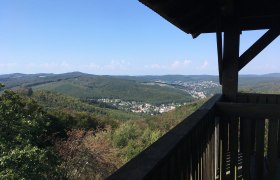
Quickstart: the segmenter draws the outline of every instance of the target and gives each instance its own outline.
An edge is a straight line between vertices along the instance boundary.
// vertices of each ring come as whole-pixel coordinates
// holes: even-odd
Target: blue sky
[[[24,73],[60,73],[74,71],[79,71],[94,74],[120,75],[191,74],[217,74],[217,60],[215,38],[215,34],[204,34],[195,39],[181,31],[136,0],[111,0],[107,1],[97,0],[0,0],[0,74],[19,72]],[[279,58],[280,43],[278,38],[241,72],[241,74],[259,74],[279,72],[280,63]],[[241,39],[241,53],[250,45],[266,31],[258,31],[254,32],[243,32]]]

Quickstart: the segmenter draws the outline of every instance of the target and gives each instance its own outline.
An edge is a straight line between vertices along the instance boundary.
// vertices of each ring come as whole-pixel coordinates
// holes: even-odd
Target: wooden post
[[[223,84],[222,89],[223,96],[226,101],[235,102],[237,97],[238,87],[238,67],[239,49],[240,33],[237,26],[233,24],[233,28],[230,30],[224,32],[224,54],[223,61],[222,76],[222,80]],[[238,119],[234,118],[229,118],[229,140],[230,162],[230,175],[231,179],[236,179],[238,168]]]
[[[222,92],[223,94],[225,99],[229,101],[236,101],[236,97],[238,89],[238,68],[239,48],[240,31],[237,28],[233,28],[233,30],[227,31],[224,34],[224,53],[222,69],[222,83],[223,81]]]

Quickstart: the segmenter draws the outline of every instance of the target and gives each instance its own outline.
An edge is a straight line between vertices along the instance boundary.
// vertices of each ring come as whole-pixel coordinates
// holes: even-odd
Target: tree
[[[67,133],[68,137],[66,140],[58,139],[55,144],[55,149],[62,159],[62,163],[60,167],[64,176],[70,179],[103,179],[115,171],[120,163],[120,160],[117,156],[117,149],[112,147],[110,139],[107,132],[103,130],[91,131],[86,131],[79,129],[73,129]]]
[[[58,162],[56,156],[46,146],[45,148],[43,138],[47,131],[47,127],[49,126],[49,122],[44,111],[32,100],[28,98],[23,98],[14,92],[12,91],[5,91],[0,97],[0,174],[0,179],[44,179],[53,177],[57,175],[57,171],[56,167]]]

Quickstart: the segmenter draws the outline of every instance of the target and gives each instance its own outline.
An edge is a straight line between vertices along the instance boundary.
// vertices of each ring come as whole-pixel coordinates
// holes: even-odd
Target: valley
[[[10,124],[0,132],[4,138],[2,142],[5,154],[0,158],[11,159],[14,154],[10,154],[12,148],[17,150],[19,146],[27,149],[31,147],[39,149],[40,153],[32,156],[32,161],[22,163],[34,168],[33,160],[39,161],[37,166],[51,168],[51,174],[57,178],[77,179],[79,177],[101,177],[105,178],[149,146],[195,111],[211,96],[222,91],[217,76],[209,76],[205,75],[197,76],[168,75],[164,76],[99,76],[76,72],[62,74],[16,74],[0,75],[0,82],[6,86],[0,88],[0,99],[1,103],[0,110],[1,122],[4,126]],[[280,93],[280,77],[277,73],[267,75],[241,75],[239,86],[239,91],[243,92],[274,93]],[[30,154],[22,155],[22,153],[32,153],[31,150],[16,152],[15,157],[21,157],[30,156]],[[37,159],[45,155],[49,159],[58,158],[54,161],[45,163]],[[9,168],[10,162],[16,163],[11,161],[5,161],[5,169]],[[6,141],[5,137],[12,139],[15,143],[11,145],[10,141]],[[18,143],[18,136],[22,139]],[[29,173],[22,168],[22,172]],[[84,169],[78,169],[82,165]]]

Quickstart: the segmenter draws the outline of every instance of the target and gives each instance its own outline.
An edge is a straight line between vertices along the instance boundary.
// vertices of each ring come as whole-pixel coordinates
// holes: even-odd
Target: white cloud
[[[206,69],[209,65],[208,61],[204,61],[202,65],[197,68],[198,69]]]
[[[19,65],[15,63],[0,63],[0,67],[1,69],[4,68],[9,68],[18,67]]]
[[[172,71],[175,70],[184,69],[190,65],[191,63],[191,61],[189,60],[185,60],[183,61],[175,61],[170,64],[156,64],[146,65],[145,68],[148,69],[166,70]]]
[[[191,64],[191,61],[190,60],[186,60],[182,63],[185,65],[187,65]]]
[[[126,70],[130,64],[130,63],[127,62],[123,60],[119,61],[116,61],[114,60],[112,61],[108,64],[103,66],[103,69],[108,70]]]
[[[95,63],[91,62],[88,64],[82,65],[81,64],[79,68],[82,70],[88,70],[92,71],[92,70],[96,71],[104,69],[103,68],[103,67]]]
[[[145,68],[148,69],[166,69],[166,66],[158,64],[152,64],[150,65],[146,65]]]

